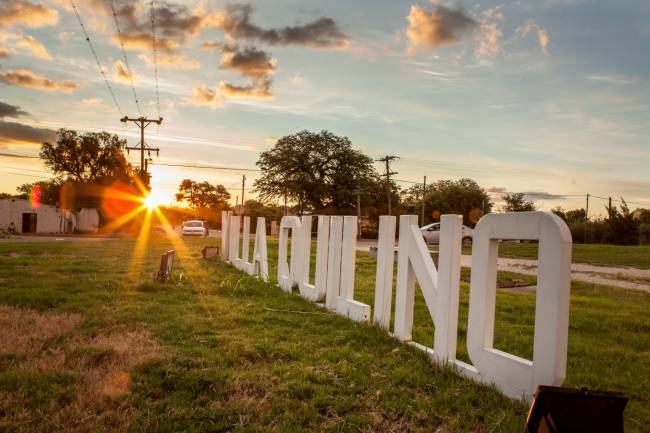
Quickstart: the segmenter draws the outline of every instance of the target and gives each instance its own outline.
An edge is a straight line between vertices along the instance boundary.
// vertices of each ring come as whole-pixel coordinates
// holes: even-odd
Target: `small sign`
[[[235,214],[239,215],[243,215],[245,213],[246,209],[247,208],[243,205],[236,205],[234,209],[235,209]]]

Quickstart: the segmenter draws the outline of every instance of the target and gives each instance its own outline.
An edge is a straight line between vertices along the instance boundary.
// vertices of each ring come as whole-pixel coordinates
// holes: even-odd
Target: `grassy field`
[[[148,432],[205,431],[370,431],[521,432],[525,422],[526,406],[501,396],[497,391],[460,378],[448,370],[436,367],[418,351],[396,341],[375,327],[353,323],[237,271],[221,262],[199,260],[200,247],[215,240],[187,239],[187,249],[175,245],[179,255],[173,281],[166,285],[150,282],[161,253],[173,246],[163,239],[152,242],[142,254],[134,254],[135,242],[114,240],[83,243],[0,243],[0,388],[0,431],[144,431]],[[650,421],[650,400],[645,393],[650,383],[650,294],[575,283],[572,289],[568,376],[565,384],[625,391],[631,400],[626,412],[626,431],[642,432]],[[498,290],[495,347],[530,358],[532,354],[534,294]],[[372,305],[375,262],[360,252],[357,273],[357,298]],[[420,293],[416,298],[414,340],[431,345],[433,327]],[[458,357],[466,360],[465,339],[468,287],[462,285]],[[271,276],[275,279],[276,245],[270,244]]]
[[[582,263],[595,265],[631,267],[642,269],[650,269],[650,245],[626,246],[595,244],[573,244],[573,263]],[[499,245],[499,257],[530,259],[537,259],[538,249],[537,243],[512,243],[504,242]],[[464,247],[463,254],[471,254],[471,247]]]

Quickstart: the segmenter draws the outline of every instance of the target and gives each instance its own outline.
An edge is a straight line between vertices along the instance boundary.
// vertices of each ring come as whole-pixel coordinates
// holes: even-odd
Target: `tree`
[[[304,131],[280,138],[272,149],[262,152],[257,163],[263,173],[254,183],[254,189],[262,201],[281,201],[285,199],[297,204],[299,214],[305,211],[322,212],[327,209],[330,213],[339,210],[350,209],[356,207],[356,196],[355,191],[359,186],[363,189],[372,187],[376,183],[378,178],[373,166],[373,160],[361,152],[353,149],[350,140],[346,137],[340,137],[324,130],[319,133]]]
[[[620,210],[613,206],[606,206],[608,216],[605,223],[607,229],[604,241],[610,243],[621,245],[635,245],[639,244],[639,222],[633,216],[629,209],[625,200],[621,198]]]
[[[213,185],[205,181],[200,183],[189,179],[184,179],[179,186],[179,189],[175,196],[176,200],[180,202],[184,202],[195,209],[206,208],[215,208],[227,206],[227,201],[232,197],[223,185]]]
[[[467,178],[456,180],[440,180],[427,186],[424,196],[425,210],[425,219],[422,224],[437,220],[443,214],[462,214],[464,224],[472,226],[476,224],[482,215],[491,211],[493,204],[487,192],[478,185],[474,180]],[[419,215],[421,211],[423,189],[421,185],[415,185],[404,192],[403,196],[405,211],[411,213]]]
[[[134,172],[133,167],[125,160],[122,150],[127,141],[119,139],[117,135],[104,132],[79,135],[75,130],[59,129],[56,144],[44,143],[41,148],[40,157],[48,167],[58,176],[80,184],[109,185],[116,182],[132,183]]]
[[[40,181],[29,184],[29,183],[17,187],[20,196],[28,199],[36,188],[39,191],[40,203],[55,206],[59,205],[60,197],[60,191],[62,183],[59,180],[55,179],[54,180]]]
[[[536,205],[531,201],[526,200],[524,193],[506,193],[502,198],[505,203],[501,210],[504,212],[521,212],[532,211],[536,210]]]

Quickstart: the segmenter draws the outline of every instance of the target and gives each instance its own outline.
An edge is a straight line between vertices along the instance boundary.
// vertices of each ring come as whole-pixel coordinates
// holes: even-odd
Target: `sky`
[[[392,167],[402,188],[424,180],[473,178],[498,201],[504,191],[523,192],[542,209],[584,207],[585,196],[625,198],[632,209],[650,206],[648,139],[650,133],[650,3],[644,0],[430,1],[365,0],[220,2],[154,1],[155,62],[150,0],[0,0],[0,152],[36,156],[41,142],[53,139],[55,130],[62,127],[86,131],[112,131],[127,139],[131,147],[139,142],[136,125],[120,123],[121,116],[163,118],[162,124],[147,127],[147,143],[162,150],[151,166],[153,189],[170,202],[182,178],[225,184],[233,196],[241,195],[241,175],[246,174],[246,198],[255,197],[250,189],[259,172],[178,167],[157,164],[182,164],[254,169],[258,156],[280,137],[306,129],[316,131],[324,129],[350,138],[354,146],[375,159],[387,154],[401,157]],[[0,191],[13,193],[18,185],[50,176],[38,160],[0,157]],[[74,4],[102,68],[101,73],[73,9]],[[592,197],[590,213],[603,213],[604,200]],[[138,163],[139,157],[131,151],[129,160]]]

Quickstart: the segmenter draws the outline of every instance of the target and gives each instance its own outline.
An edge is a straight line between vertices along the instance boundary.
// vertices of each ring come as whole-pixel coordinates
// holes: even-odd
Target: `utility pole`
[[[425,174],[423,182],[422,202],[421,217],[421,221],[420,226],[424,226],[425,210],[425,203],[426,185],[426,181],[427,179]]]
[[[152,151],[155,151],[158,157],[160,149],[148,147],[145,142],[144,135],[144,131],[147,126],[153,123],[160,125],[163,120],[162,116],[157,119],[149,119],[144,117],[132,118],[126,116],[120,119],[121,123],[134,122],[140,129],[140,143],[139,147],[132,147],[126,146],[127,153],[131,150],[140,150],[140,170],[141,176],[144,180],[144,174],[148,174],[147,168],[148,168],[145,162],[145,151],[147,151],[150,156]]]
[[[393,175],[397,174],[397,172],[390,172],[390,163],[396,159],[399,159],[399,157],[391,155],[387,155],[377,160],[379,162],[384,162],[385,166],[385,173],[383,176],[387,177],[386,178],[387,207],[388,215],[392,215],[392,191],[390,177]]]
[[[590,195],[588,192],[586,195],[585,221],[584,234],[584,244],[587,244],[588,232],[588,223],[589,203],[589,199]]]
[[[245,186],[246,176],[244,175],[242,175],[242,206],[243,206],[245,202],[244,197]]]

